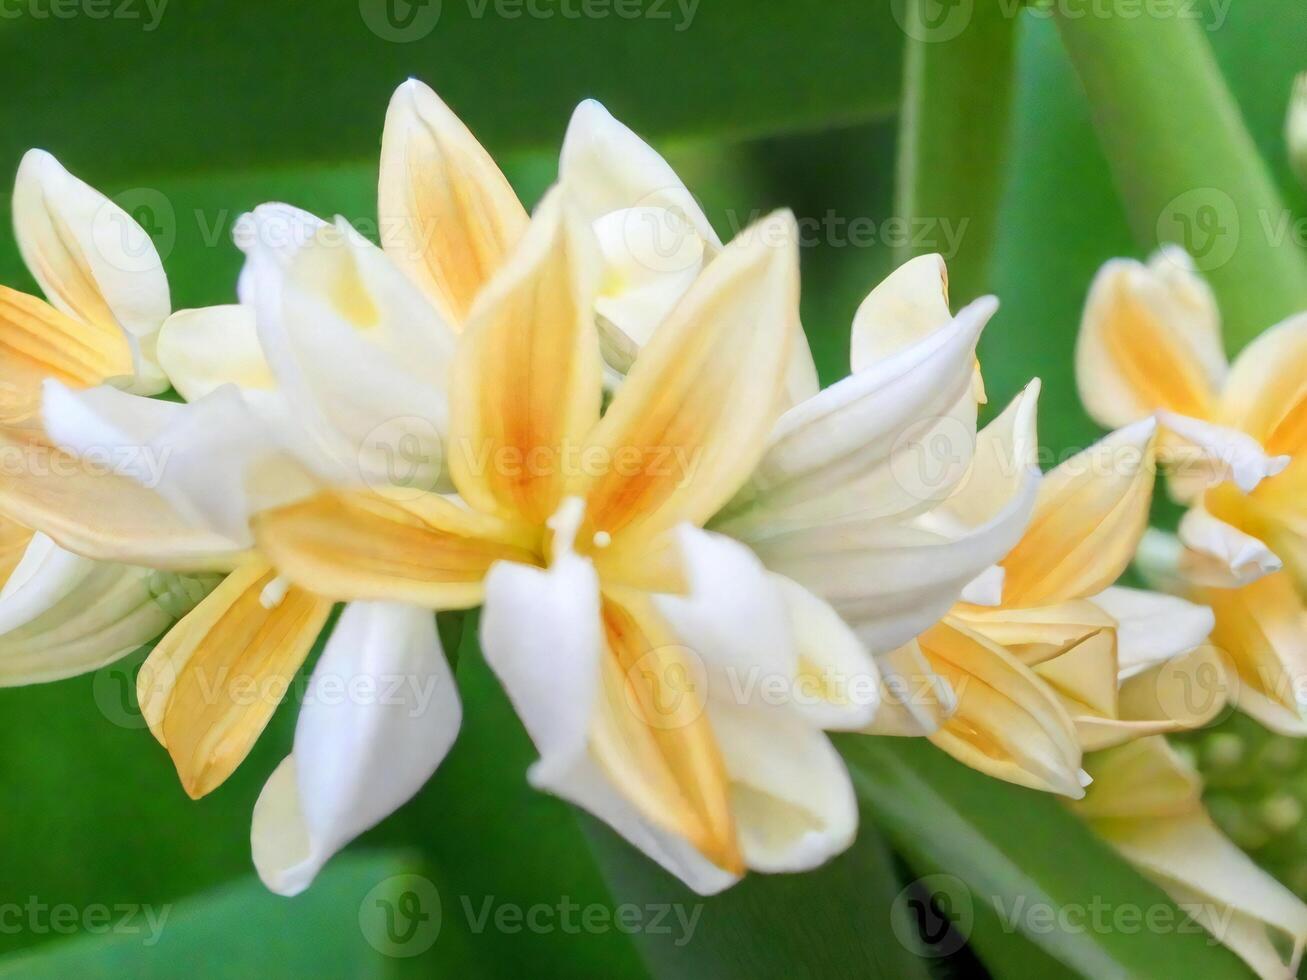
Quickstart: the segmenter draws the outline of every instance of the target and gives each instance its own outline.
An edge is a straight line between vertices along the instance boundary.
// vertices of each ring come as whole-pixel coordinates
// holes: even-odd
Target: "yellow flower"
[[[1166,890],[1178,906],[1244,960],[1262,980],[1282,980],[1296,975],[1307,938],[1307,907],[1226,838],[1208,816],[1201,802],[1200,776],[1171,749],[1162,736],[1141,739],[1094,755],[1086,762],[1093,782],[1083,800],[1071,805],[1102,838]]]
[[[1307,701],[1307,643],[1301,594],[1307,587],[1307,315],[1295,316],[1265,332],[1228,367],[1221,346],[1218,311],[1211,293],[1182,249],[1168,245],[1146,265],[1127,260],[1109,261],[1095,279],[1086,306],[1077,352],[1077,375],[1082,400],[1093,417],[1104,425],[1123,425],[1155,412],[1167,435],[1162,455],[1174,495],[1191,505],[1180,524],[1178,570],[1193,598],[1216,611],[1215,638],[1239,674],[1235,696],[1240,707],[1276,731],[1307,733],[1302,709]]]

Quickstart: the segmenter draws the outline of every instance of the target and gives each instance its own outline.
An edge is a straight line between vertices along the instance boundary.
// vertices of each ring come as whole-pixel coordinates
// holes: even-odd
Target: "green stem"
[[[1057,22],[1063,42],[1089,98],[1097,132],[1109,160],[1136,239],[1147,249],[1169,240],[1186,246],[1215,289],[1224,314],[1226,345],[1236,351],[1278,320],[1307,307],[1307,259],[1292,240],[1292,217],[1281,198],[1217,66],[1200,22],[1185,16],[1127,16],[1125,12],[1073,17],[1059,7]]]
[[[932,28],[925,15],[936,0],[907,0],[907,34],[897,182],[897,213],[911,222],[911,230],[928,232],[923,237],[913,234],[901,250],[900,261],[925,252],[940,251],[948,262],[953,299],[966,302],[985,290],[1002,189],[1012,91],[1016,20],[998,3],[977,3],[968,21],[951,24],[949,17]]]

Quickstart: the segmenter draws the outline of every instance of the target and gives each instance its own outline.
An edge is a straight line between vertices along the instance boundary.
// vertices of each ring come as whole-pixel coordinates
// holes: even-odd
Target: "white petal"
[[[285,267],[301,248],[310,243],[327,223],[311,213],[287,204],[273,202],[259,205],[252,211],[239,216],[233,228],[233,242],[247,258],[257,253],[268,255]],[[247,261],[238,280],[237,293],[242,305],[255,306],[255,284]]]
[[[1231,480],[1245,493],[1251,492],[1264,479],[1282,472],[1291,460],[1289,456],[1268,456],[1261,445],[1244,433],[1218,425],[1166,411],[1158,411],[1157,420],[1171,433],[1180,438],[1181,445],[1169,447],[1176,457],[1167,461],[1172,492],[1179,501],[1192,500],[1200,490]]]
[[[1117,586],[1109,588],[1091,599],[1117,621],[1117,649],[1119,678],[1124,680],[1154,665],[1188,653],[1198,647],[1208,638],[1214,623],[1214,616],[1209,608],[1161,593]]]
[[[461,722],[461,707],[452,675],[440,645],[434,615],[428,610],[399,603],[351,603],[345,608],[315,668],[297,724],[293,753],[273,773],[255,805],[252,832],[253,858],[261,878],[273,892],[290,896],[305,890],[329,858],[355,837],[381,821],[415,794],[433,774],[453,744]]]
[[[94,670],[129,653],[159,636],[173,622],[174,616],[157,601],[153,583],[158,574],[150,569],[84,559],[60,548],[39,532],[0,598],[0,687],[48,682]]]
[[[855,373],[870,369],[884,359],[909,347],[945,326],[952,317],[949,311],[947,270],[941,255],[931,254],[916,257],[902,264],[872,290],[859,306],[853,321],[850,350],[852,369]]]
[[[145,395],[165,391],[169,384],[153,357],[154,337],[170,312],[169,289],[160,258],[148,233],[121,207],[65,170],[50,153],[33,149],[24,156],[14,183],[13,210],[15,233],[25,263],[52,304],[69,315],[86,322],[117,325],[131,343],[137,376],[120,380],[122,385]]]
[[[487,578],[481,637],[486,660],[499,678],[541,756],[528,773],[532,785],[558,795],[595,814],[642,851],[701,894],[715,893],[731,885],[737,878],[706,861],[687,841],[651,825],[618,793],[593,758],[587,743],[600,700],[599,686],[602,649],[598,579],[591,564],[575,555],[563,554],[548,571],[510,563],[495,565]]]
[[[378,249],[342,223],[319,230],[313,241],[287,260],[265,249],[252,253],[247,264],[248,292],[255,308],[260,340],[274,377],[290,403],[294,417],[332,465],[332,480],[375,486],[402,477],[406,484],[434,490],[442,474],[442,438],[447,426],[448,371],[455,341],[453,332],[414,284]],[[404,457],[396,468],[397,451]]]
[[[982,329],[998,307],[992,299],[982,299],[963,310],[954,321],[915,344],[833,385],[782,415],[772,435],[770,445],[746,492],[750,507],[730,522],[733,530],[737,524],[791,526],[852,516],[873,518],[918,511],[947,496],[967,471],[975,443],[975,402],[970,396],[975,346]]]
[[[233,386],[221,387],[193,404],[178,404],[135,396],[105,386],[75,391],[49,380],[44,389],[43,415],[50,438],[58,446],[81,456],[108,452],[117,472],[158,493],[189,524],[214,531],[244,547],[252,542],[248,521],[254,513],[307,496],[320,485],[275,442],[272,428]]]
[[[961,601],[976,605],[993,607],[1001,604],[1005,570],[1001,565],[996,564],[989,567],[965,586],[960,597]]]
[[[942,506],[905,524],[884,520],[830,522],[785,533],[745,538],[769,568],[796,580],[832,604],[874,654],[883,653],[900,646],[936,622],[974,578],[1005,555],[1021,537],[1030,518],[1041,479],[1035,463],[1035,421],[1038,387],[1034,384],[979,436],[976,461],[967,482]]]
[[[30,621],[47,610],[75,588],[85,578],[96,563],[59,547],[47,536],[38,532],[31,539],[21,559],[0,591],[0,635],[6,634]]]
[[[903,646],[875,658],[882,676],[882,695],[880,707],[871,725],[864,730],[869,734],[908,737],[924,737],[934,734],[957,709],[958,698],[950,683],[931,667],[915,638]]]
[[[703,212],[676,173],[659,154],[627,127],[618,121],[597,101],[585,100],[576,107],[568,126],[561,153],[559,171],[561,181],[592,223],[610,212],[636,207],[664,208],[674,210],[692,227],[707,245],[711,255],[723,246]]]
[[[1189,509],[1181,520],[1178,529],[1179,541],[1189,550],[1180,556],[1179,569],[1185,577],[1199,584],[1223,588],[1231,588],[1249,584],[1264,576],[1282,570],[1283,562],[1263,542],[1216,518],[1200,504]]]
[[[732,808],[736,819],[742,852],[749,867],[764,872],[799,872],[815,868],[848,847],[856,834],[858,818],[857,803],[845,765],[825,735],[797,714],[766,712],[741,706],[716,704],[709,708],[712,725],[732,784]]]
[[[224,384],[233,384],[243,389],[271,389],[274,383],[259,342],[253,311],[246,306],[226,305],[179,311],[168,318],[160,331],[157,344],[158,360],[178,392],[188,401],[196,401]]]

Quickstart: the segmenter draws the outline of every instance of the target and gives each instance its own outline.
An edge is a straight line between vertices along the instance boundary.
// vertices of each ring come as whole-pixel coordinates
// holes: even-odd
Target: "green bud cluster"
[[[147,583],[153,600],[174,619],[180,619],[190,611],[212,591],[224,577],[219,573],[204,573],[192,575],[159,571],[155,571]]]

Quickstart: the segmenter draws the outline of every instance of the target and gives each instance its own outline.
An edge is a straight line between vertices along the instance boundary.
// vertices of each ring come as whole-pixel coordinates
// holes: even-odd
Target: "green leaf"
[[[899,141],[897,211],[926,234],[914,236],[898,257],[900,261],[931,251],[942,252],[948,265],[953,302],[968,302],[985,291],[1007,156],[1017,22],[1002,4],[979,4],[957,35],[927,30],[927,8],[937,0],[907,0],[908,14],[923,26],[907,38]],[[950,237],[940,231],[946,222],[960,234],[958,254],[949,254]],[[973,96],[983,90],[982,100]]]
[[[391,855],[353,855],[334,862],[308,893],[291,901],[271,895],[252,877],[180,902],[139,907],[117,902],[88,906],[21,904],[24,920],[37,927],[90,933],[0,960],[0,977],[60,980],[69,977],[134,977],[140,980],[186,976],[213,980],[259,976],[342,976],[376,978],[416,975],[414,957],[449,968],[469,968],[470,960],[457,958],[447,940],[441,949],[441,903],[438,889],[414,859]]]
[[[641,932],[634,937],[651,973],[659,978],[712,977],[721,980],[761,980],[806,976],[828,978],[860,977],[924,980],[927,976],[914,930],[886,844],[865,815],[858,839],[850,849],[818,870],[800,875],[751,875],[718,896],[705,897],[695,894],[595,819],[583,820],[616,901],[672,910],[666,920],[672,927],[667,933]]]
[[[597,97],[646,136],[738,136],[868,118],[892,111],[899,85],[901,37],[887,3],[829,4],[813,0],[770,5],[741,0],[588,0],[584,3],[554,0],[355,0],[271,5],[250,0],[194,0],[184,3],[112,0],[138,16],[7,19],[0,31],[0,158],[13,164],[29,146],[43,146],[88,178],[146,180],[168,173],[375,160],[387,99],[404,77],[417,76],[432,84],[494,151],[558,144],[573,105],[585,97]]]
[[[1200,22],[1188,15],[1137,17],[1107,6],[1101,16],[1058,16],[1059,31],[1090,101],[1096,127],[1117,181],[1136,240],[1148,247],[1171,240],[1186,246],[1213,285],[1225,315],[1227,347],[1236,351],[1268,326],[1307,307],[1307,258],[1289,233],[1292,216],[1279,193],[1219,69]],[[1262,24],[1277,24],[1276,18],[1266,17]]]
[[[929,890],[949,895],[948,915],[981,951],[1004,940],[1004,929],[1014,930],[1066,967],[1091,977],[1201,976],[1207,979],[1248,976],[1241,962],[1197,927],[1179,928],[1185,917],[1160,889],[1140,876],[1053,797],[1000,782],[962,766],[925,741],[846,736],[839,741],[860,795],[883,830],[919,872],[952,880],[925,879]],[[966,929],[978,907],[991,925],[997,917],[1000,929]],[[1169,922],[1168,928],[1145,929],[1144,921]],[[1059,927],[1058,915],[1064,915],[1071,928]]]

